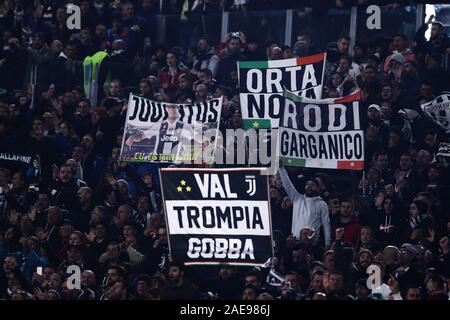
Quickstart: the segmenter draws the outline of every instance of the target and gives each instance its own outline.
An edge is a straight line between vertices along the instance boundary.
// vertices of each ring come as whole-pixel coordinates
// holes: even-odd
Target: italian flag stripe
[[[239,68],[244,69],[264,69],[268,68],[268,61],[240,61],[239,64]]]
[[[364,169],[364,161],[354,160],[347,160],[343,161],[339,160],[317,159],[306,159],[287,157],[281,157],[284,165],[288,166],[292,166],[312,168],[330,169],[353,170],[360,170]]]
[[[301,96],[297,95],[294,93],[290,91],[285,88],[284,91],[283,95],[287,98],[295,102],[300,102],[304,99]]]
[[[261,61],[239,61],[239,69],[257,69],[276,68],[289,67],[303,65],[311,64],[323,61],[325,53],[321,53],[313,55],[304,57],[300,57],[288,59],[275,60]]]
[[[296,60],[297,60],[296,65],[303,65],[316,63],[324,60],[324,53],[321,53],[313,55],[304,57],[297,57]]]
[[[297,102],[311,103],[322,104],[345,103],[356,101],[361,99],[361,92],[359,91],[353,93],[347,96],[339,98],[316,99],[306,98],[300,96],[294,92],[290,91],[286,88],[284,88],[283,94],[284,96],[292,101]]]
[[[284,165],[289,166],[295,166],[302,167],[306,167],[306,159],[302,159],[286,157],[281,157],[281,159]]]
[[[271,121],[270,119],[258,119],[252,118],[254,119],[243,119],[243,128],[246,129],[268,129],[272,128]]]
[[[351,161],[345,160],[347,161],[337,161],[337,169],[358,170],[360,170],[364,169],[364,161]]]
[[[276,68],[285,67],[296,66],[297,64],[297,59],[293,58],[291,59],[275,60],[271,60],[267,61],[268,63],[268,68]]]
[[[335,99],[334,102],[337,103],[344,103],[351,102],[356,100],[360,100],[362,98],[361,96],[361,92],[359,91],[357,91],[345,97]]]

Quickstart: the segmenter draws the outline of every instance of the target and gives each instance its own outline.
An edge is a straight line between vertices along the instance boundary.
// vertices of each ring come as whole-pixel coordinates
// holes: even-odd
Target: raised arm
[[[282,183],[283,187],[288,195],[291,199],[293,202],[296,197],[301,197],[302,195],[297,191],[295,187],[292,183],[284,167],[280,166],[279,171],[280,178]]]

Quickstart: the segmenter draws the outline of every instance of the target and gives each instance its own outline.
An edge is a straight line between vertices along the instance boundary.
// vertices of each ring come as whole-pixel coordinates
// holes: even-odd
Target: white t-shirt
[[[382,285],[376,288],[372,289],[372,294],[381,294],[383,298],[383,300],[389,300],[389,296],[392,291],[391,290],[387,284],[383,283]]]

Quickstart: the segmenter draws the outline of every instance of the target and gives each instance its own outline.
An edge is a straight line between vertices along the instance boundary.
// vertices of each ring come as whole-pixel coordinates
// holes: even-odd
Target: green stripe
[[[300,102],[302,101],[302,97],[299,96],[290,91],[285,88],[284,87],[283,95],[287,98],[295,102]]]
[[[306,159],[302,159],[286,157],[281,157],[281,161],[282,160],[284,165],[288,166],[292,166],[305,167],[306,165]]]
[[[259,69],[263,69],[268,68],[268,62],[266,61],[242,61],[240,62],[239,63],[239,68],[242,69],[254,69],[252,68]]]
[[[243,119],[243,128],[246,129],[269,129],[272,127],[271,124],[271,120],[269,119]]]

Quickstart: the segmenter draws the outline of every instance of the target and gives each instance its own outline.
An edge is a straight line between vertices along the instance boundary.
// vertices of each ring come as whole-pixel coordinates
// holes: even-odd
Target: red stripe
[[[320,53],[314,55],[303,57],[297,57],[297,65],[303,65],[310,64],[322,61],[324,60],[324,53]]]
[[[211,172],[215,172],[219,171],[228,172],[233,171],[231,172],[248,171],[265,171],[265,169],[263,168],[236,168],[222,169],[196,168],[160,168],[160,171],[165,172],[187,172],[194,171]]]
[[[361,170],[364,169],[364,161],[337,161],[337,169],[357,170]]]
[[[358,91],[354,93],[345,97],[339,98],[335,100],[335,103],[346,103],[358,100],[362,99],[361,98],[361,93],[362,92]]]

